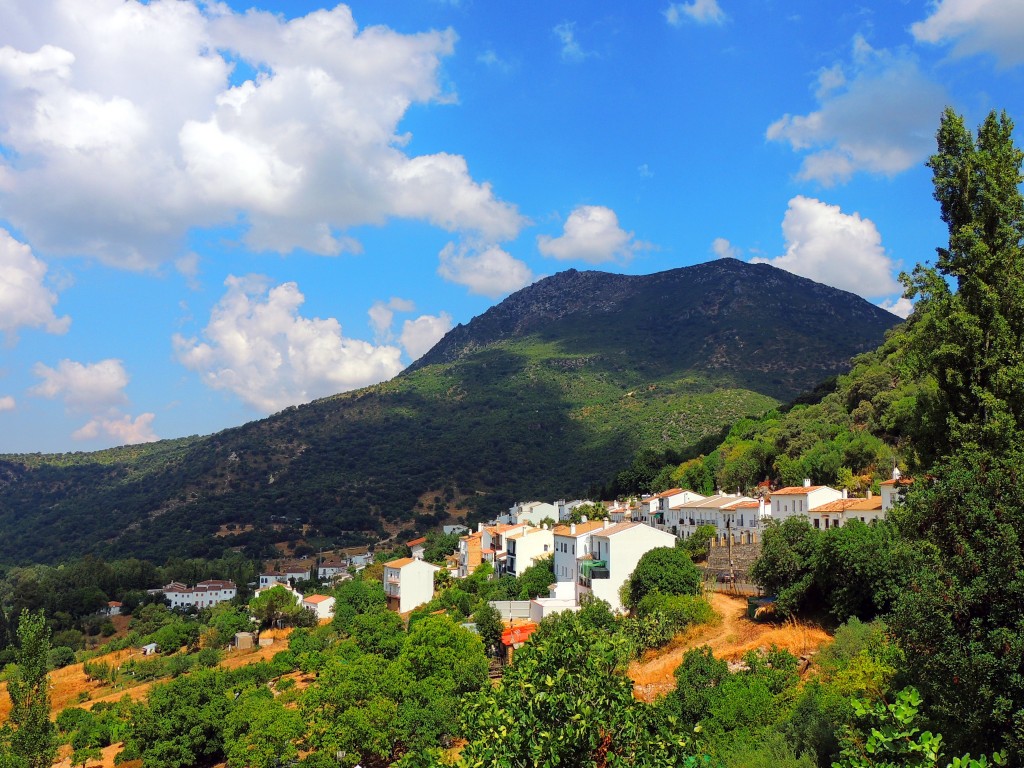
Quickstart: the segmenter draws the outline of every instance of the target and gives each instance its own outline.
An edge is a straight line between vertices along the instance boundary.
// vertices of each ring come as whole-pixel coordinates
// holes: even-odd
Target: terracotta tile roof
[[[827,487],[825,486],[792,486],[779,489],[773,492],[773,495],[804,495],[813,491]]]
[[[674,488],[662,492],[656,495],[652,498],[665,498],[676,494],[683,493],[685,489],[679,488]]]
[[[914,482],[914,478],[910,477],[902,477],[897,480],[889,479],[891,480],[882,481],[879,485],[884,486],[901,485],[910,484]]]
[[[849,510],[862,511],[868,511],[881,510],[882,503],[880,497],[874,497],[870,499],[864,498],[854,498],[842,499],[831,502],[812,508],[809,512],[841,512]]]
[[[333,599],[329,596],[321,595],[312,595],[304,598],[304,602],[312,603],[317,604]]]
[[[406,542],[406,546],[412,547],[417,545],[426,543],[426,537],[424,536]]]
[[[387,567],[399,569],[404,567],[416,561],[412,558],[400,558],[395,560],[385,563],[386,568]]]
[[[611,536],[637,527],[642,525],[642,523],[636,522],[623,522],[611,526],[598,533],[597,535],[604,536]]]
[[[553,534],[570,537],[578,537],[589,533],[604,527],[604,521],[587,521],[589,522],[576,524],[576,534],[571,533],[570,524],[558,525],[553,530]]]

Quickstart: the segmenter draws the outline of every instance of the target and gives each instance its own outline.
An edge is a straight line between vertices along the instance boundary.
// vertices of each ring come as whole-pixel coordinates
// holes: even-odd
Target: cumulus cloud
[[[124,390],[130,379],[121,360],[108,359],[95,363],[82,363],[63,358],[54,369],[40,362],[33,367],[33,373],[43,380],[29,391],[33,394],[50,399],[61,397],[69,410],[75,412],[91,412],[124,404],[127,400]]]
[[[0,201],[7,217],[37,247],[53,253],[85,253],[116,266],[139,269],[174,260],[189,228],[246,222],[245,242],[254,249],[286,252],[300,247],[325,256],[360,249],[347,231],[357,225],[380,224],[392,217],[421,219],[448,230],[473,233],[496,242],[516,236],[525,221],[514,206],[497,198],[489,184],[474,181],[463,157],[451,153],[411,156],[397,127],[411,104],[450,101],[439,85],[440,62],[454,50],[455,34],[449,30],[405,35],[381,26],[360,29],[345,5],[293,19],[261,11],[237,13],[220,3],[94,1],[83,15],[74,3],[41,0],[20,7],[0,29],[0,144]],[[257,73],[245,82],[231,82],[235,62]]]
[[[702,24],[723,24],[728,18],[718,4],[717,0],[692,0],[692,2],[676,3],[671,3],[664,12],[667,22],[673,26],[681,26],[683,22],[687,20]]]
[[[490,245],[477,252],[465,244],[457,246],[453,243],[448,243],[439,254],[438,274],[447,281],[466,286],[471,293],[495,298],[512,292],[532,283],[536,279],[528,265],[497,246]]]
[[[741,249],[731,244],[729,240],[721,237],[717,237],[712,241],[711,250],[717,258],[738,258],[742,253]]]
[[[769,140],[785,142],[805,156],[798,178],[817,181],[826,186],[848,181],[855,172],[865,172],[892,176],[922,162],[934,147],[934,124],[948,100],[943,87],[922,73],[915,59],[906,54],[875,50],[862,37],[856,37],[852,64],[834,66],[821,71],[814,86],[821,109],[805,115],[787,114],[769,126],[766,135]]]
[[[415,310],[415,305],[413,301],[396,297],[392,297],[388,302],[376,301],[368,311],[371,326],[374,331],[376,343],[389,342],[393,340],[392,326],[395,312],[411,312]]]
[[[94,418],[81,428],[72,433],[72,438],[79,440],[92,440],[101,437],[108,437],[120,444],[126,445],[153,442],[159,439],[152,427],[152,423],[155,417],[154,413],[144,413],[133,419],[128,415]]]
[[[578,260],[594,264],[612,261],[627,261],[639,250],[649,247],[646,243],[635,240],[633,233],[624,231],[619,225],[617,216],[612,209],[602,206],[583,205],[576,208],[565,222],[563,234],[556,238],[545,235],[537,236],[538,248],[543,255],[562,260]]]
[[[14,239],[7,230],[0,228],[0,330],[12,341],[18,329],[24,327],[40,327],[50,333],[63,334],[68,330],[71,320],[66,316],[58,318],[53,311],[58,297],[45,283],[47,268],[46,264],[34,256],[29,246]]]
[[[14,396],[0,396],[0,412],[14,410],[16,406],[16,402]]]
[[[844,214],[839,207],[811,198],[798,196],[790,200],[782,225],[786,248],[785,254],[774,259],[754,258],[751,263],[766,263],[804,277],[867,297],[881,297],[902,291],[894,275],[896,265],[882,246],[881,236],[873,222],[856,213]]]
[[[89,415],[90,419],[84,426],[72,433],[72,438],[78,440],[93,440],[107,437],[117,444],[134,444],[159,440],[153,429],[154,413],[144,413],[135,418],[122,412],[121,406],[128,402],[124,391],[130,379],[121,360],[108,359],[95,363],[82,363],[63,358],[55,369],[38,362],[32,370],[42,381],[28,391],[32,394],[50,399],[61,398],[68,412]]]
[[[934,4],[933,12],[925,19],[910,26],[916,41],[936,44],[953,43],[953,53],[958,56],[981,54],[992,54],[1002,66],[1011,66],[1024,63],[1024,48],[1020,45],[1024,36],[1024,5],[1019,2],[994,0],[940,0]]]
[[[225,283],[227,291],[212,311],[210,320],[203,333],[204,340],[174,334],[173,343],[177,358],[182,365],[199,374],[206,386],[231,392],[256,410],[267,413],[323,396],[379,382],[395,375],[402,369],[399,348],[387,345],[375,346],[367,342],[344,337],[337,319],[304,318],[298,312],[305,300],[296,283],[290,282],[271,287],[264,278],[229,276]]]
[[[909,316],[913,309],[913,304],[911,300],[904,297],[901,297],[895,300],[889,299],[878,304],[878,306],[901,318],[905,319]]]
[[[400,338],[400,342],[411,360],[415,361],[431,348],[453,327],[452,318],[448,313],[442,312],[437,316],[423,315],[413,320],[405,320]]]

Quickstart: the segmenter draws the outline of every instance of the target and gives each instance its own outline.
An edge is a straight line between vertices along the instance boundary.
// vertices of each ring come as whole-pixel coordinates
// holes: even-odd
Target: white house
[[[383,583],[389,609],[402,613],[406,613],[430,601],[434,593],[434,574],[441,569],[437,566],[422,560],[411,558],[401,558],[384,564]]]
[[[207,580],[190,587],[179,582],[172,582],[162,588],[162,592],[172,608],[185,608],[190,607],[207,608],[232,599],[237,595],[237,589],[234,582],[223,580]]]
[[[880,487],[882,510],[885,512],[892,508],[893,504],[901,498],[902,493],[906,490],[908,486],[914,482],[913,478],[905,478],[899,477],[898,470],[894,470],[894,479],[887,480],[880,483]]]
[[[707,525],[715,526],[717,534],[723,535],[729,532],[742,532],[750,530],[757,530],[762,516],[766,511],[758,500],[748,497],[730,494],[716,494],[709,497],[690,500],[670,509],[667,520],[672,522],[666,528],[674,532],[678,538],[686,539],[693,535],[700,526]]]
[[[843,492],[827,486],[812,486],[809,480],[805,480],[803,486],[786,487],[773,492],[771,496],[771,515],[773,520],[781,522],[790,517],[797,516],[810,516],[811,510],[830,502],[837,501],[843,498]]]
[[[561,499],[555,502],[558,512],[556,520],[560,522],[564,522],[568,521],[574,509],[579,506],[589,503],[588,501],[579,499],[568,501]]]
[[[820,505],[810,510],[808,517],[813,527],[819,529],[827,529],[831,527],[841,527],[849,521],[855,519],[866,524],[885,518],[881,497],[870,496],[866,498],[844,498]]]
[[[610,521],[588,521],[579,523],[556,526],[553,530],[553,547],[554,551],[553,566],[556,582],[575,583],[578,571],[577,558],[590,552],[590,538],[593,531],[601,530],[611,525]]]
[[[673,514],[682,505],[692,502],[700,501],[707,498],[692,491],[680,488],[672,488],[648,498],[647,512],[642,515],[640,521],[657,528],[664,530],[672,530],[672,525],[677,524],[678,514]]]
[[[509,524],[530,524],[538,527],[546,519],[559,520],[559,509],[554,504],[537,501],[518,502],[509,509],[507,520]]]
[[[608,602],[614,611],[621,612],[624,608],[619,596],[620,589],[635,568],[641,557],[647,552],[658,548],[675,546],[676,537],[670,533],[636,522],[616,524],[594,532],[591,537],[591,550],[589,554],[580,556],[578,565],[577,592],[578,597],[588,593]]]
[[[305,597],[302,601],[302,606],[315,614],[318,620],[330,619],[333,616],[335,604],[335,598],[331,596],[319,595],[311,595]]]
[[[517,577],[521,576],[525,570],[537,560],[551,554],[553,550],[553,531],[545,525],[539,528],[527,527],[520,531],[507,534],[504,539],[506,551],[506,556],[503,566],[502,572],[511,574]]]
[[[347,563],[340,560],[328,559],[322,561],[318,567],[318,580],[325,581],[333,579],[342,574],[347,572]],[[262,577],[261,579],[261,587],[262,585]]]
[[[301,581],[306,581],[310,579],[311,573],[309,568],[301,566],[292,566],[278,570],[271,570],[261,574],[259,578],[259,584],[260,588],[265,588],[277,584],[289,585]]]
[[[406,542],[406,546],[410,548],[411,556],[415,559],[424,559],[425,546],[427,541],[426,537],[420,537]]]

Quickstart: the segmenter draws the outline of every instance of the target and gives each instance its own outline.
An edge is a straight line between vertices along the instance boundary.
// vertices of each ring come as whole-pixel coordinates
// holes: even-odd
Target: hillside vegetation
[[[0,457],[0,561],[54,561],[88,552],[111,556],[219,556],[225,547],[243,548],[251,556],[269,556],[273,542],[302,540],[313,546],[373,541],[401,529],[422,530],[444,521],[494,513],[520,498],[577,497],[625,466],[637,451],[649,446],[682,450],[743,417],[758,415],[844,369],[853,355],[875,347],[896,318],[857,297],[763,265],[723,260],[644,277],[568,271],[518,292],[467,325],[456,328],[414,367],[390,382],[306,404],[218,434],[87,454]],[[252,524],[252,530],[217,539],[221,525]]]

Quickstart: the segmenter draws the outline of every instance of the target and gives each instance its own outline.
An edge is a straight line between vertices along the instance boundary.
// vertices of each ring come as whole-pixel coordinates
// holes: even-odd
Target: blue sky
[[[540,277],[568,268],[650,273],[727,256],[773,263],[906,314],[895,275],[930,257],[944,238],[925,165],[942,109],[950,104],[974,126],[994,107],[1022,120],[1024,5],[1015,0],[824,2],[817,0],[687,0],[677,3],[370,0],[331,7],[312,2],[200,3],[181,0],[0,0],[0,452],[73,451],[218,431],[311,399],[391,378],[451,328]]]

